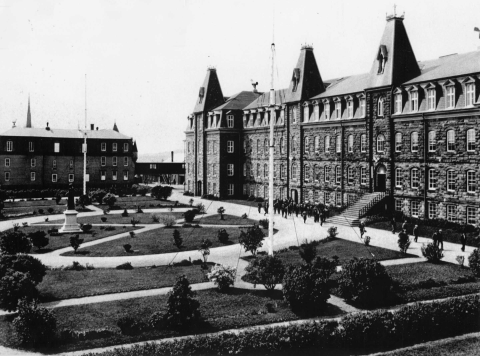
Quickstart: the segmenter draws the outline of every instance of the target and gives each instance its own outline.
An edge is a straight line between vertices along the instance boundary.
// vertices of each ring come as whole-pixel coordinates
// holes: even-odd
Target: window
[[[10,167],[11,162],[10,158],[5,158],[5,167]]]
[[[455,151],[455,134],[454,130],[448,130],[447,133],[447,151]]]
[[[385,139],[384,135],[381,134],[377,136],[377,153],[380,153],[385,151]]]
[[[316,165],[314,165],[313,170],[313,179],[317,182],[318,182],[320,178],[320,174],[319,167]]]
[[[115,152],[117,151],[117,143],[113,143],[112,146],[112,151]],[[190,154],[190,142],[188,142],[188,151]]]
[[[246,153],[247,153],[247,141],[243,141],[243,152]]]
[[[475,171],[471,170],[473,171],[467,171],[467,192],[470,193],[475,193],[476,189],[476,182]]]
[[[394,112],[397,114],[401,114],[402,112],[402,95],[401,93],[397,93],[396,95],[395,93],[395,101]]]
[[[435,152],[436,150],[436,132],[434,131],[430,131],[428,134],[428,138],[429,152]]]
[[[266,139],[264,141],[264,153],[266,156],[269,152],[269,141],[270,140]]]
[[[378,100],[377,111],[377,116],[383,116],[384,114],[384,100],[383,98],[379,98]]]
[[[30,141],[29,144],[29,152],[34,152],[34,142]]]
[[[337,153],[341,153],[342,146],[341,137],[342,136],[338,135],[336,137],[336,151]]]
[[[467,130],[467,151],[471,152],[474,151],[475,151],[475,131],[474,129],[471,129]]]
[[[74,180],[74,174],[69,174],[68,179],[69,182],[73,182]]]
[[[353,152],[354,140],[354,139],[353,135],[349,135],[347,141],[348,152],[351,153]]]
[[[412,169],[411,170],[411,188],[418,189],[419,187],[420,179],[419,174],[419,170],[420,169],[414,168]]]
[[[234,116],[232,115],[227,115],[227,127],[229,128],[233,128],[234,126]]]
[[[285,178],[286,174],[286,166],[283,164],[281,164],[280,167],[280,178],[283,179]]]
[[[106,151],[106,144],[107,143],[103,142],[101,144],[101,151]]]
[[[403,180],[403,172],[401,168],[397,168],[395,171],[395,186],[398,188],[402,188]]]
[[[246,177],[247,173],[247,165],[245,162],[243,165],[243,176]]]
[[[418,152],[419,148],[419,143],[418,139],[419,137],[417,132],[413,132],[411,135],[411,151],[414,152]]]
[[[395,136],[395,151],[397,152],[401,152],[402,148],[402,134],[400,133],[396,133]]]
[[[361,185],[366,185],[367,183],[367,174],[366,169],[365,167],[361,167]]]
[[[128,166],[128,157],[124,157],[124,166]]]
[[[363,98],[361,98],[360,101],[360,105],[361,117],[365,117],[366,113],[366,100]]]
[[[336,192],[335,197],[335,203],[338,207],[339,206],[342,204],[342,193],[340,192]]]
[[[296,140],[294,136],[292,136],[291,143],[291,152],[294,153],[295,153],[296,149]]]
[[[10,172],[5,172],[5,181],[9,181],[10,179]]]
[[[419,208],[420,204],[419,201],[411,201],[411,216],[417,218],[419,217]]]
[[[53,163],[53,168],[56,169],[57,168],[57,164],[56,160],[53,160],[52,165]]]
[[[348,167],[347,175],[348,180],[348,184],[351,185],[354,183],[354,171],[353,167],[349,166],[351,167]]]
[[[57,182],[57,174],[52,174],[52,182]]]
[[[473,106],[475,102],[475,84],[473,83],[469,83],[467,84],[466,85],[466,106]]]
[[[449,109],[453,109],[455,106],[455,89],[453,85],[451,85],[446,87],[446,108]]]
[[[129,144],[128,143],[124,143],[123,147],[123,151],[126,152],[129,150]]]
[[[447,205],[447,220],[451,222],[456,222],[456,217],[457,213],[456,210],[457,210],[455,205]]]
[[[433,202],[429,202],[429,219],[436,219],[438,216],[438,208],[437,204]]]
[[[476,225],[476,208],[474,207],[467,207],[466,210],[467,220],[467,224]]]
[[[330,136],[326,135],[328,136],[325,136],[325,143],[324,141],[325,148],[325,152],[328,153],[330,152]]]
[[[112,158],[112,164],[113,166],[117,166],[117,158],[118,157],[114,156]]]
[[[227,175],[229,176],[233,176],[234,172],[234,165],[232,164],[227,164]]]
[[[318,153],[320,150],[320,138],[319,136],[315,136],[314,141],[314,145],[315,153]]]
[[[427,89],[427,110],[435,110],[436,106],[436,100],[435,89],[431,88],[432,89]]]
[[[231,140],[227,141],[227,152],[229,153],[233,153],[234,151],[234,141],[229,141]]]
[[[429,170],[428,183],[429,181],[428,189],[431,190],[436,190],[438,187],[438,174],[436,170],[435,169],[431,169]]]
[[[102,170],[100,171],[101,179],[102,181],[106,180],[106,171]]]
[[[101,158],[101,166],[106,166],[106,158],[107,157],[103,156]]]
[[[305,137],[304,142],[304,153],[308,154],[309,152],[309,137]]]
[[[285,153],[284,140],[284,139],[282,136],[280,139],[280,153],[283,154]]]
[[[54,151],[55,153],[59,153],[60,151],[60,143],[56,142],[55,144],[54,142]]]
[[[341,119],[341,102],[339,101],[335,103],[335,118],[337,119]]]
[[[296,163],[293,163],[291,169],[292,180],[296,180],[297,178],[297,174],[298,174],[297,170],[297,166]]]
[[[13,141],[7,141],[7,151],[11,152],[12,150],[13,152]]]
[[[361,152],[366,152],[367,143],[367,139],[366,134],[362,134],[361,137]]]
[[[129,175],[129,171],[127,170],[125,170],[123,175],[123,179],[126,180],[128,180]]]
[[[326,182],[330,182],[330,166],[325,166],[324,169],[324,181]]]
[[[212,165],[212,172],[214,176],[217,176],[217,166],[214,162]]]
[[[72,160],[70,160],[69,164],[69,168],[71,168],[71,170],[74,166],[74,161]]]
[[[310,180],[310,168],[308,164],[305,164],[304,167],[304,180],[307,182],[311,181]]]
[[[266,164],[264,164],[264,178],[267,178],[268,176],[268,170],[269,172],[268,165]]]
[[[36,167],[36,159],[31,159],[31,167]]]
[[[329,120],[330,118],[330,104],[331,103],[328,102],[324,103],[325,119],[325,120]]]
[[[413,113],[414,112],[418,111],[418,91],[416,90],[410,92],[410,109]]]
[[[35,181],[36,176],[35,172],[31,172],[30,175],[30,179],[31,181]]]
[[[304,111],[304,118],[303,118],[304,120],[302,121],[307,122],[309,121],[309,108],[307,104],[304,108],[303,113]]]
[[[216,154],[217,152],[217,146],[216,141],[213,141],[212,144],[212,150],[213,154]]]
[[[324,192],[324,203],[325,205],[329,203],[330,198],[330,194],[328,192]]]
[[[317,103],[314,107],[314,120],[317,121],[319,120],[319,106]]]
[[[117,171],[112,171],[112,180],[115,180],[116,182],[117,178]]]
[[[336,166],[335,169],[335,181],[338,186],[341,182],[341,171],[340,166]]]
[[[447,173],[447,190],[450,191],[455,191],[456,187],[456,175],[455,171],[451,170],[448,170]]]
[[[229,184],[228,187],[228,195],[230,196],[234,195],[234,184]]]
[[[353,100],[348,100],[347,103],[347,116],[349,119],[353,118],[354,108],[354,104]]]
[[[395,199],[395,210],[398,211],[402,211],[402,200],[400,199]]]

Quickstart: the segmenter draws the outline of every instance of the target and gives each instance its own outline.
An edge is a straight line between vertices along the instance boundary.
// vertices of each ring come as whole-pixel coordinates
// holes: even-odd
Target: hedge
[[[299,349],[313,350],[351,347],[356,348],[371,348],[392,349],[430,340],[439,339],[480,330],[480,294],[427,303],[420,303],[404,306],[394,312],[383,310],[348,315],[337,321],[314,321],[301,324],[293,324],[286,326],[261,328],[253,329],[236,334],[228,332],[211,335],[200,335],[156,344],[149,343],[128,348],[119,348],[99,354],[86,354],[86,356],[100,355],[105,356],[154,355],[224,355],[228,354],[247,355],[255,354],[260,355],[274,354]]]

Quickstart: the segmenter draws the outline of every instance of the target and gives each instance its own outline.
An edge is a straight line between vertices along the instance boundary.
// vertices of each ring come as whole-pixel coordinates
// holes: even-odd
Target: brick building
[[[47,126],[43,128],[32,128],[30,109],[30,105],[28,110],[26,127],[14,127],[0,135],[0,176],[2,187],[8,189],[30,189],[65,188],[71,183],[80,188],[83,184],[83,171],[84,155],[82,149],[85,133],[87,137],[87,168],[88,180],[87,187],[110,187],[114,185],[127,185],[133,183],[137,153],[136,145],[132,138],[120,133],[115,123],[113,130],[97,130],[91,124],[91,130],[75,130],[57,129]]]
[[[223,97],[216,71],[209,68],[186,132],[187,189],[199,196],[208,191],[223,198],[251,195],[267,198],[268,193],[268,144],[269,120],[275,119],[274,197],[338,205],[349,205],[365,193],[385,192],[389,209],[401,210],[408,216],[445,219],[473,224],[479,224],[480,204],[478,181],[480,161],[478,140],[480,136],[480,51],[441,57],[433,60],[417,62],[406,31],[403,17],[389,16],[369,73],[323,81],[312,48],[306,45],[302,49],[287,89],[277,90],[273,117],[269,102],[269,93],[242,92],[246,101],[253,99],[241,108],[242,102],[226,112],[221,108],[235,99]],[[233,127],[228,127],[228,115],[233,115]],[[233,142],[234,152],[228,151]],[[211,145],[217,149],[212,153]]]

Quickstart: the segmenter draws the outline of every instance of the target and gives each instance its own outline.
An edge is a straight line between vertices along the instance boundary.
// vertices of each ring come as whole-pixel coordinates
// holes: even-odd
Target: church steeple
[[[30,98],[29,96],[28,103],[28,108],[27,117],[26,128],[31,128],[32,126],[31,119],[30,102]]]

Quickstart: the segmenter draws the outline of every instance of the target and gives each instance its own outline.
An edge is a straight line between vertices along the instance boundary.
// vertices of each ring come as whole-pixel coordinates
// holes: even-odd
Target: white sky
[[[87,76],[88,125],[92,123],[101,128],[112,128],[115,119],[121,132],[134,137],[142,154],[182,149],[187,115],[191,113],[208,66],[215,65],[225,97],[243,90],[251,90],[250,79],[259,80],[259,91],[268,91],[270,79],[270,49],[274,21],[278,74],[276,88],[287,86],[298,57],[301,44],[312,44],[322,77],[326,79],[368,72],[385,25],[385,14],[393,12],[393,1],[304,1],[196,0],[182,1],[112,0],[78,1],[60,0],[0,0],[0,133],[10,128],[15,119],[20,126],[25,126],[28,97],[30,93],[33,126],[44,127],[48,121],[51,127],[70,128],[83,127],[85,114],[85,72]],[[475,26],[480,27],[480,1],[398,0],[397,14],[405,13],[405,25],[418,61],[432,59],[442,55],[475,51],[480,45],[479,32],[472,32]]]

